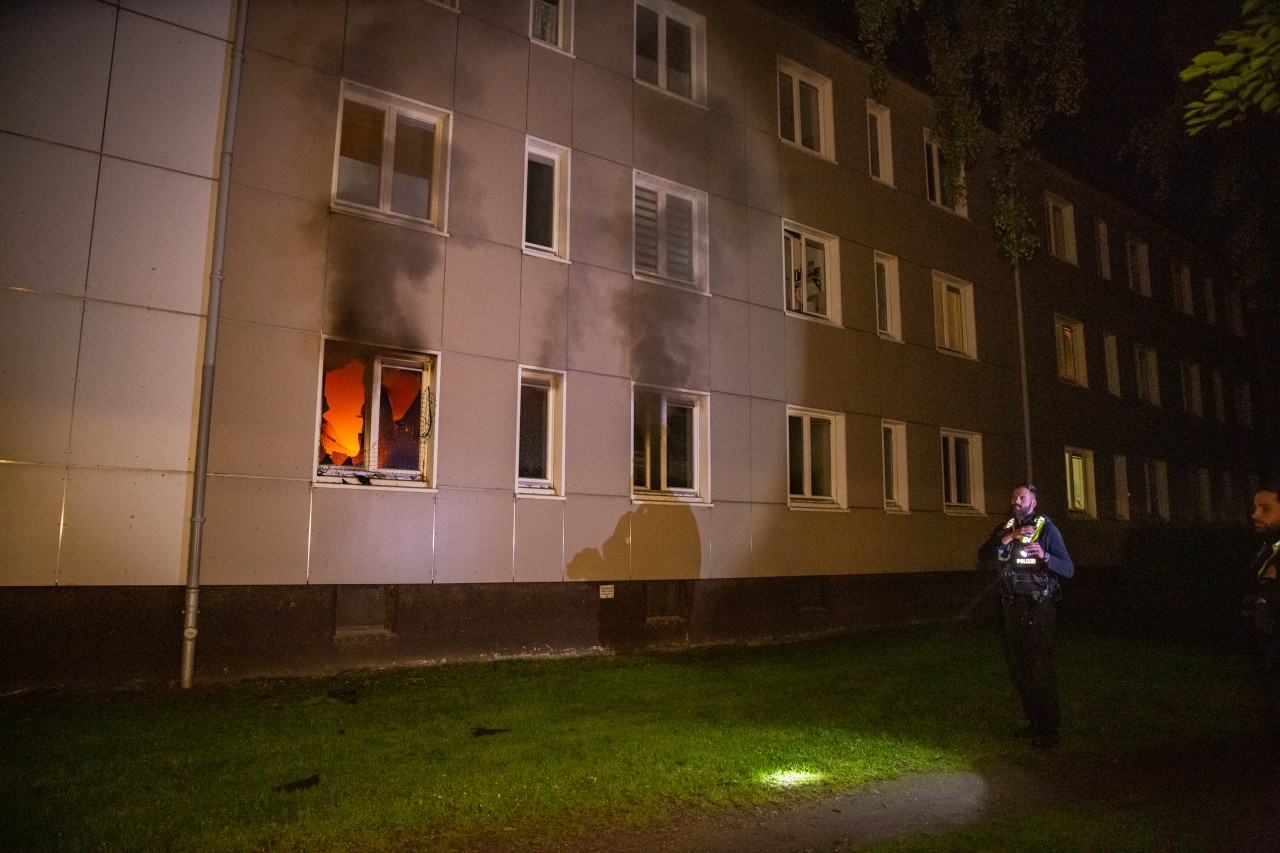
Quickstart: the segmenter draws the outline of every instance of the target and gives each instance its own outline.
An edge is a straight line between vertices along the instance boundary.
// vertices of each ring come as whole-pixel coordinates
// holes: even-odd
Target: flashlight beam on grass
[[[766,774],[761,778],[764,783],[775,787],[786,788],[818,783],[824,779],[824,774],[803,770],[790,769],[776,771],[772,773]]]

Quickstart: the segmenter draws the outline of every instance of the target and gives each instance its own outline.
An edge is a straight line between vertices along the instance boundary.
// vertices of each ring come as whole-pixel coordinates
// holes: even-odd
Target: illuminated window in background
[[[517,467],[518,488],[521,492],[537,494],[563,494],[563,375],[556,372],[522,368],[520,373],[518,458]]]
[[[939,349],[967,356],[976,359],[976,333],[974,321],[973,289],[971,284],[935,272],[934,279],[934,300],[936,341]]]
[[[1179,311],[1189,316],[1194,316],[1194,299],[1192,285],[1191,269],[1188,265],[1174,263],[1171,270],[1174,287],[1174,297],[1175,305]]]
[[[1057,258],[1073,264],[1077,263],[1074,221],[1074,208],[1071,203],[1055,195],[1046,193],[1046,202],[1050,253]]]
[[[536,40],[568,52],[572,49],[573,0],[531,0],[531,37]]]
[[[1088,387],[1084,331],[1083,324],[1078,321],[1058,316],[1055,320],[1058,366],[1059,376],[1063,381],[1083,387]]]
[[[1135,369],[1137,390],[1139,399],[1157,407],[1161,405],[1158,359],[1156,350],[1139,345],[1135,345]]]
[[[882,421],[882,441],[884,504],[886,510],[897,511],[908,511],[908,487],[906,441],[906,425],[900,422]]]
[[[634,270],[637,275],[645,275],[704,291],[707,287],[705,274],[707,245],[707,198],[706,193],[636,171],[634,175]]]
[[[964,180],[963,167],[960,175],[958,193],[954,195],[948,191],[944,177],[944,169],[945,161],[940,144],[929,129],[924,129],[924,147],[926,171],[926,187],[928,200],[934,204],[950,210],[962,216],[967,216],[967,204],[963,195]]]
[[[1152,296],[1150,279],[1148,243],[1131,236],[1126,241],[1126,252],[1129,289],[1148,297]]]
[[[842,414],[792,407],[788,407],[789,501],[792,507],[824,508],[841,508],[845,507],[844,456],[844,419]]]
[[[833,236],[784,221],[783,242],[787,310],[839,323],[839,240]]]
[[[890,186],[894,184],[892,149],[891,116],[889,108],[868,98],[867,104],[868,139],[869,153],[869,170],[872,177]]]
[[[707,395],[635,386],[633,393],[633,493],[636,497],[648,499],[707,500],[707,445],[708,409]]]
[[[1106,373],[1107,391],[1117,397],[1121,395],[1121,389],[1118,354],[1118,344],[1116,336],[1111,333],[1104,333],[1104,354]]]
[[[344,81],[333,192],[333,207],[351,212],[379,214],[389,219],[416,221],[442,229],[443,188],[449,114],[431,107]]]
[[[330,340],[325,341],[317,470],[319,479],[366,485],[374,481],[392,485],[411,482],[430,484],[433,407],[432,377],[434,357],[383,351],[362,345]]]
[[[1094,490],[1094,470],[1093,455],[1091,451],[1072,448],[1066,448],[1065,453],[1067,492],[1067,505],[1069,512],[1087,515],[1091,517],[1096,517],[1096,506]]]
[[[902,341],[898,261],[896,257],[876,252],[873,259],[877,305],[877,328],[879,335],[897,341]]]
[[[1202,393],[1200,367],[1195,364],[1182,363],[1180,367],[1182,390],[1182,402],[1184,411],[1202,418],[1203,412]]]
[[[635,78],[701,104],[704,100],[704,75],[702,70],[705,34],[705,25],[702,17],[668,0],[647,0],[636,5],[635,33]]]
[[[944,508],[955,510],[971,510],[982,511],[984,507],[983,490],[982,444],[980,434],[956,432],[944,430],[942,434],[942,458],[944,497]]]
[[[1095,227],[1096,245],[1099,277],[1110,281],[1112,277],[1108,230],[1107,223],[1101,219],[1097,219]]]
[[[830,80],[790,60],[778,57],[779,134],[782,139],[828,158],[833,158],[834,137],[832,124],[833,110],[832,89]]]
[[[1164,461],[1152,460],[1144,460],[1144,475],[1146,490],[1146,510],[1148,518],[1159,518],[1167,521],[1170,517],[1168,487],[1167,465]]]
[[[1130,494],[1128,481],[1127,460],[1123,454],[1114,454],[1113,459],[1113,466],[1116,508],[1116,518],[1120,520],[1130,520]]]

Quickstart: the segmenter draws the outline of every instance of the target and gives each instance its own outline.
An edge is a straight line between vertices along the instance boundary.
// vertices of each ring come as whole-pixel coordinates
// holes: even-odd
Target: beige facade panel
[[[852,561],[850,513],[846,511],[803,511],[793,510],[787,513],[782,531],[765,526],[758,531],[764,536],[775,536],[781,533],[785,543],[785,559],[778,574],[797,576],[847,574],[860,570]]]
[[[535,44],[530,48],[528,82],[527,111],[524,127],[530,135],[563,146],[570,146],[573,142],[573,103],[572,96],[576,65],[572,58],[552,49],[541,47]]]
[[[529,38],[488,24],[469,16],[462,16],[459,21],[458,40],[458,64],[455,91],[455,108],[459,114],[466,115],[513,130],[524,131],[527,116],[529,55],[532,49]]]
[[[579,63],[575,68],[573,84],[573,139],[575,152],[592,155],[614,163],[631,164],[633,153],[633,92],[635,85],[629,75],[623,76],[588,63]]]
[[[120,7],[220,39],[229,40],[234,37],[235,15],[235,3],[231,0],[190,0],[176,3],[171,0],[121,0]]]
[[[772,129],[762,131],[753,127],[747,127],[744,132],[744,157],[746,170],[741,179],[748,189],[747,204],[754,210],[781,216],[783,209],[783,202],[786,192],[782,175],[780,151],[782,144],[778,136],[776,110]]]
[[[519,361],[526,365],[555,369],[566,369],[568,360],[568,283],[570,267],[566,264],[525,254],[521,261],[521,276],[519,300],[520,319],[519,338]]]
[[[706,390],[709,385],[709,300],[705,295],[676,287],[636,279],[633,286],[631,329],[631,375],[636,382],[666,387],[693,390]]]
[[[349,488],[314,488],[312,495],[307,581],[313,584],[419,584],[431,582],[435,531],[436,495],[421,489],[379,489],[353,486]]]
[[[789,559],[788,554],[787,528],[789,515],[793,512],[784,504],[762,503],[758,501],[751,505],[750,533],[751,553],[751,577],[774,577],[783,576]],[[785,481],[782,488],[785,492]]]
[[[523,225],[526,137],[522,133],[459,113],[454,125],[450,169],[450,194],[453,201],[449,210],[449,231],[451,235],[475,238],[518,249],[523,245]]]
[[[749,337],[741,333],[747,328],[751,310],[749,304],[724,297],[710,299],[709,309],[710,321],[709,363],[710,385],[712,390],[735,394],[749,394],[751,382]]]
[[[288,0],[251,0],[246,39],[248,47],[335,76],[340,75],[347,0],[314,0],[301,4]]]
[[[308,561],[312,487],[310,481],[221,476],[209,476],[206,501],[206,521],[203,534],[202,584],[217,585],[246,584],[304,584],[308,582]]]
[[[783,325],[784,344],[779,354],[784,362],[786,397],[788,403],[841,412],[845,409],[845,390],[851,383],[847,366],[856,363],[852,360],[853,348],[852,336],[846,329],[823,322],[787,315]]]
[[[572,158],[571,200],[571,238],[570,255],[575,265],[581,263],[630,275],[633,270],[633,172],[630,167],[585,154],[575,149]]]
[[[515,500],[515,559],[513,579],[517,582],[554,582],[564,580],[566,562],[564,558],[565,530],[565,501],[558,499],[527,498]]]
[[[447,323],[442,344],[450,351],[515,360],[519,349],[520,307],[519,299],[521,254],[517,249],[461,237],[452,237],[448,242],[443,312]]]
[[[444,109],[453,109],[458,55],[458,33],[460,16],[438,4],[416,0],[376,0],[376,2],[348,4],[342,74],[344,78]]]
[[[435,583],[478,583],[511,582],[514,576],[514,508],[511,490],[499,491],[442,488],[437,498],[435,552],[433,575]]]
[[[747,227],[747,241],[745,249],[748,300],[754,305],[770,309],[780,310],[785,306],[786,280],[784,265],[782,218],[751,206],[748,210]]]
[[[571,371],[566,380],[566,490],[571,497],[577,495],[630,496],[630,482],[632,385],[628,379],[575,371]],[[566,524],[576,516],[566,515]]]
[[[564,552],[566,561],[564,577],[569,581],[594,581],[627,580],[631,578],[630,553],[628,541],[632,503],[629,497],[612,497],[583,494],[570,494],[565,503]]]
[[[748,203],[750,196],[750,188],[744,177],[748,169],[746,145],[747,132],[745,126],[738,120],[718,111],[712,111],[706,117],[706,166],[707,170],[706,189],[713,197],[713,212],[717,199],[742,204]]]
[[[0,289],[0,459],[16,462],[65,465],[68,457],[76,379],[77,362],[84,305],[79,299]]]
[[[710,562],[704,573],[705,577],[717,579],[750,577],[753,557],[752,528],[751,522],[753,511],[752,504],[726,501],[717,501],[710,515]]]
[[[64,467],[44,465],[0,464],[0,586],[49,586],[58,583],[57,572],[66,472]]]
[[[439,425],[438,444],[447,450],[439,455],[438,478],[441,488],[480,489],[514,492],[516,475],[516,421],[518,393],[518,372],[514,364],[508,361],[451,353],[442,361],[437,421]]]
[[[570,369],[628,377],[631,371],[631,326],[633,281],[631,276],[576,262],[569,270],[568,289],[568,357]]]
[[[711,294],[745,302],[748,296],[749,268],[748,260],[750,215],[746,205],[711,194],[709,198],[709,287]]]
[[[711,507],[683,504],[640,503],[634,506],[630,516],[630,526],[627,534],[631,555],[631,580],[696,579],[709,576],[710,556]]]
[[[751,412],[752,402],[749,397],[714,392],[711,396],[712,423],[710,452],[713,464],[712,500],[719,508],[721,501],[740,502],[750,501],[752,496],[752,458],[751,449],[752,431]]]
[[[831,188],[838,186],[841,167],[811,152],[788,145],[781,145],[779,158],[781,187],[780,200],[780,211],[785,218],[829,233],[835,233],[840,226],[839,197]]]
[[[634,134],[632,138],[634,165],[641,170],[687,186],[705,190],[708,171],[708,113],[705,108],[647,86],[635,85],[634,90]]]
[[[751,497],[756,503],[786,505],[788,494],[788,459],[786,406],[785,402],[762,399],[757,397],[751,399],[750,415],[751,445],[750,465],[752,482]]]
[[[630,24],[634,15],[634,7],[631,0],[597,0],[593,2],[580,2],[575,4],[575,27],[579,34],[588,34],[575,39],[574,52],[582,64],[596,65],[629,79],[633,72],[634,53],[633,28]],[[620,25],[619,21],[627,21],[628,25]]]
[[[748,343],[750,355],[751,385],[750,392],[753,397],[774,400],[785,400],[789,393],[786,383],[787,376],[785,354],[786,317],[781,308],[781,265],[778,266],[778,276],[779,306],[775,309],[766,308],[753,304],[748,308]]]

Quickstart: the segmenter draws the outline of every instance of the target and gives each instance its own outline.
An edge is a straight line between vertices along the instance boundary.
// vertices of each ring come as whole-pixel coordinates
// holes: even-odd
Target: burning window
[[[331,340],[325,342],[317,473],[322,478],[367,484],[375,480],[431,483],[431,443],[433,435],[434,408],[433,379],[434,357],[383,351],[357,344]]]

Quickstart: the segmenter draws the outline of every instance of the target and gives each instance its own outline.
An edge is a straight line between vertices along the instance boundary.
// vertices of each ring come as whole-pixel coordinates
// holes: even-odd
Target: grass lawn
[[[993,627],[969,626],[855,635],[781,646],[548,660],[520,660],[348,673],[334,678],[260,681],[169,690],[19,694],[0,698],[0,793],[7,815],[0,823],[0,850],[483,849],[485,838],[567,844],[604,828],[642,826],[666,819],[826,793],[910,771],[969,768],[989,762],[1039,760],[1008,732],[1020,721]],[[1107,639],[1069,628],[1059,635],[1059,666],[1066,716],[1062,753],[1120,750],[1254,730],[1258,724],[1246,664],[1233,653],[1150,641]],[[975,826],[974,849],[982,849],[984,831],[1008,839],[1032,831],[1014,821]],[[1066,827],[1099,823],[1068,810],[1047,817]]]

